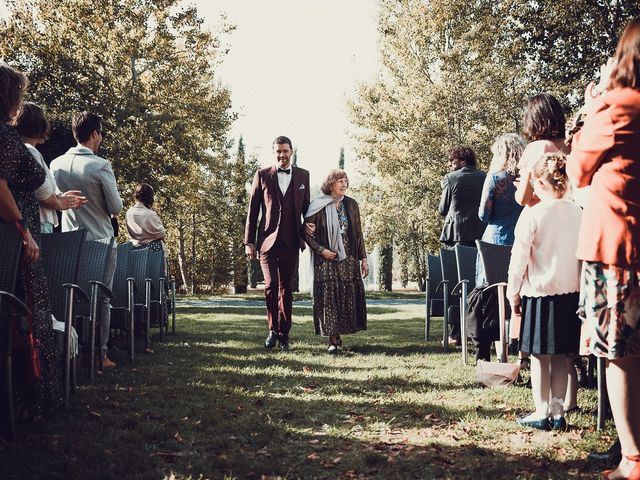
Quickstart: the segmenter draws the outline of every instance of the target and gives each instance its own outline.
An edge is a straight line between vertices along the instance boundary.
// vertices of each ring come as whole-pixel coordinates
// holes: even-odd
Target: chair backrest
[[[19,232],[13,223],[0,223],[0,290],[14,294],[17,272],[21,257],[22,238]]]
[[[508,282],[508,271],[510,260],[512,246],[497,245],[477,240],[476,242],[486,278],[487,284],[494,284],[500,282]]]
[[[459,281],[465,279],[469,281],[467,288],[469,292],[475,287],[476,267],[476,262],[478,253],[477,248],[459,245],[455,245],[455,249],[457,272]]]
[[[78,285],[90,296],[90,281],[99,281],[105,283],[105,279],[109,255],[113,247],[114,237],[109,238],[86,241],[83,248],[78,277]]]
[[[145,284],[147,260],[149,251],[147,247],[140,249],[130,249],[128,257],[128,276],[134,278],[137,286],[137,291],[134,296],[134,300],[136,304],[141,304],[145,303]]]
[[[427,255],[427,277],[429,280],[429,294],[430,298],[442,298],[443,296],[441,291],[435,292],[438,285],[442,280],[442,269],[439,256]]]
[[[149,251],[147,255],[146,272],[146,277],[151,279],[153,284],[153,296],[157,296],[159,291],[159,279],[164,276],[164,251]]]
[[[128,264],[130,251],[132,247],[131,243],[125,243],[117,246],[116,270],[115,271],[113,280],[112,293],[114,294],[114,298],[111,303],[113,308],[128,308],[128,290],[127,281],[129,269]]]
[[[46,276],[48,292],[51,306],[51,311],[58,321],[64,321],[65,307],[65,290],[62,286],[66,283],[77,284],[79,266],[86,235],[85,228],[68,232],[57,232],[41,235],[41,264]]]
[[[458,282],[458,277],[456,259],[455,251],[448,249],[440,249],[441,274],[442,273],[443,280],[448,280],[450,285],[451,290]]]

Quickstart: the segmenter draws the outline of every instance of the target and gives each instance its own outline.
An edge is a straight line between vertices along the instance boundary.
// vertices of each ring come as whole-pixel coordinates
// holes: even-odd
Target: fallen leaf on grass
[[[434,413],[430,413],[426,415],[425,415],[423,419],[426,420],[437,420],[438,418],[436,414]]]
[[[309,367],[305,366],[302,369],[302,371],[305,373],[310,373],[311,371],[311,369]]]
[[[183,441],[183,439],[178,431],[174,435],[174,437],[176,441],[182,443]]]
[[[310,454],[305,457],[309,460],[315,461],[320,459],[320,456],[316,453],[315,452]]]
[[[101,417],[102,415],[98,412],[89,410],[91,411],[88,412],[92,415],[96,417]]]
[[[266,446],[256,451],[256,454],[270,457],[271,455],[269,452],[267,447]]]
[[[155,452],[150,454],[151,456],[170,457],[184,457],[194,455],[194,452],[190,451],[179,451],[177,452]]]

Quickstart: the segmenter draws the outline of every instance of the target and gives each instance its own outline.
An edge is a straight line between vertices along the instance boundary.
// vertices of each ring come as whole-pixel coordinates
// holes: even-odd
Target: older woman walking
[[[358,203],[353,199],[345,195],[349,182],[346,172],[338,169],[331,171],[321,188],[323,194],[312,201],[306,215],[306,223],[315,225],[315,232],[311,235],[307,232],[304,238],[312,251],[313,273],[313,308],[315,332],[319,335],[327,336],[329,341],[328,352],[333,354],[337,353],[342,344],[341,335],[354,333],[366,329],[367,321],[364,285],[362,278],[367,276],[369,270],[361,224]]]

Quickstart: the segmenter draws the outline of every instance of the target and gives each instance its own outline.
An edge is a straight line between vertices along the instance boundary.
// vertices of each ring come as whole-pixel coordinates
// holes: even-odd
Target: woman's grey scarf
[[[333,202],[338,202],[343,201],[344,197],[334,198],[329,195],[323,194],[312,200],[304,218],[309,218],[324,208],[327,222],[327,229],[329,245],[325,246],[330,250],[337,253],[337,261],[346,259],[346,253],[342,238],[337,211]],[[314,263],[314,255],[316,254],[311,248],[310,291],[313,297]]]

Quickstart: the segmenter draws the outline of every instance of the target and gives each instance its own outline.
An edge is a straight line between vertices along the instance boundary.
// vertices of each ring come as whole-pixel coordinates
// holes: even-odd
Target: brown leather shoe
[[[117,364],[107,357],[106,356],[103,360],[103,368],[107,369],[108,368],[113,368],[117,367]]]

